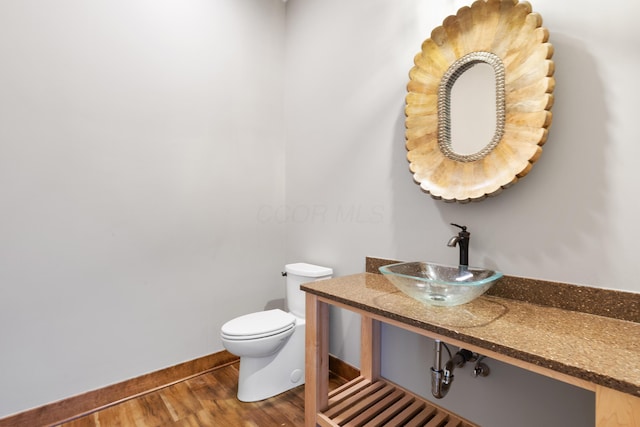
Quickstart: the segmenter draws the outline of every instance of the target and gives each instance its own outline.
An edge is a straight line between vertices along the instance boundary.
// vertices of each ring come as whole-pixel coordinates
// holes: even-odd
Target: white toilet
[[[305,349],[305,293],[300,290],[300,284],[330,278],[333,273],[332,269],[305,263],[295,263],[285,265],[286,279],[286,301],[288,312],[278,309],[257,312],[241,316],[226,322],[221,329],[221,337],[224,347],[231,353],[240,357],[239,379],[237,396],[240,401],[249,402],[262,400],[279,394],[304,383]]]

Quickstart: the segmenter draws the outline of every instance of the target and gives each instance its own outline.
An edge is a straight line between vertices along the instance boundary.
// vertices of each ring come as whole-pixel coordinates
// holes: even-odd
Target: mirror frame
[[[436,199],[452,202],[478,201],[497,194],[527,175],[540,156],[552,121],[553,92],[555,85],[553,56],[553,47],[548,41],[548,30],[542,26],[542,16],[532,12],[530,3],[514,0],[477,0],[469,7],[462,7],[456,14],[446,18],[441,26],[436,27],[422,45],[421,52],[415,56],[407,89],[405,115],[407,156],[414,179],[422,189]],[[493,65],[496,76],[496,130],[493,138],[482,150],[470,155],[459,155],[451,150],[449,105],[451,88],[460,74],[480,61]]]

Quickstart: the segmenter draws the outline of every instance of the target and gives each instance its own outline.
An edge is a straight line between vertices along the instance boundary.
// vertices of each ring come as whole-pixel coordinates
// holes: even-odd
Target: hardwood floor
[[[239,362],[236,362],[173,385],[112,406],[59,425],[61,427],[113,427],[122,426],[131,427],[188,426],[199,427],[218,426],[241,427],[302,426],[304,422],[304,386],[298,387],[267,400],[245,404],[236,399]],[[332,390],[347,381],[331,373],[329,386]]]

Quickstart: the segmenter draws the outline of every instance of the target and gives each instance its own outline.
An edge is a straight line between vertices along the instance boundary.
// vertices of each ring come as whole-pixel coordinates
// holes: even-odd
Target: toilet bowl
[[[288,312],[276,309],[242,315],[227,322],[221,327],[220,336],[224,347],[231,353],[240,357],[240,364],[237,396],[240,401],[249,402],[258,401],[274,396],[304,383],[305,329],[304,308],[305,294],[300,289],[300,284],[331,277],[332,269],[303,263],[285,265],[286,285],[286,303]]]

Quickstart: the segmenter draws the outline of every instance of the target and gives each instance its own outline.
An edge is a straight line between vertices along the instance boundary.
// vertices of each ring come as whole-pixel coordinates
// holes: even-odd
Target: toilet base
[[[266,357],[241,357],[240,362],[237,398],[241,401],[246,402],[252,402],[266,399],[289,390],[300,385],[304,384],[305,376],[304,368],[305,364],[305,323],[304,319],[297,318],[294,332],[282,349],[273,355]]]

